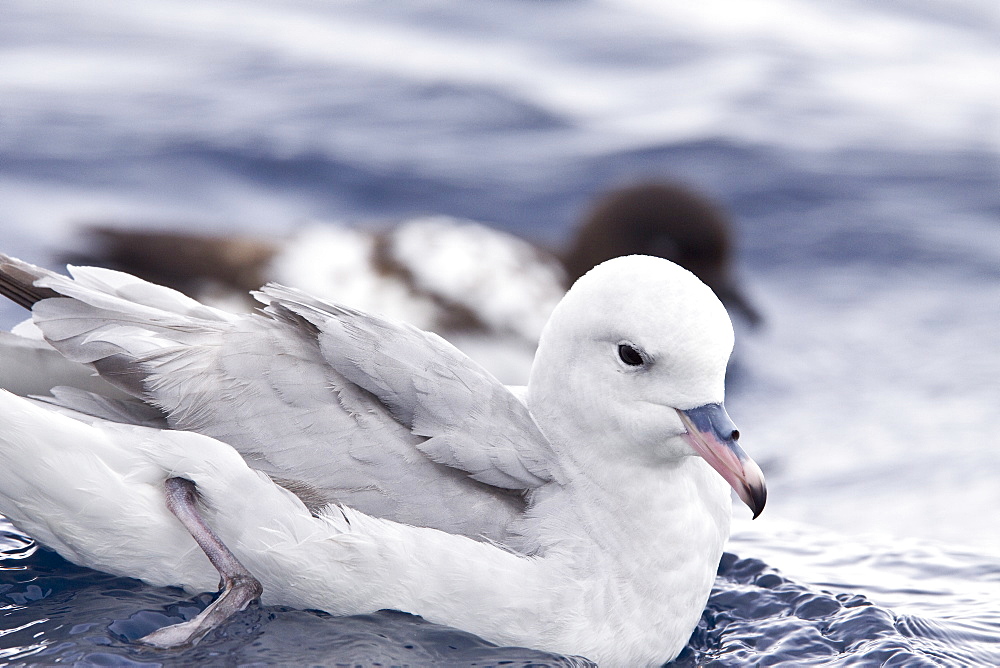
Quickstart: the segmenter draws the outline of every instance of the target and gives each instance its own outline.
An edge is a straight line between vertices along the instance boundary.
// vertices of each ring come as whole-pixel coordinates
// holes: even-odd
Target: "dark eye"
[[[644,363],[644,359],[638,349],[631,345],[622,343],[618,347],[618,353],[621,360],[626,364],[630,366],[639,366]]]

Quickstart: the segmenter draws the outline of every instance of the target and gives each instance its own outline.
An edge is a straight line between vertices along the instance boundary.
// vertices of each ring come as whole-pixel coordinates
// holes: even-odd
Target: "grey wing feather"
[[[67,409],[70,416],[77,417],[74,413],[119,423],[145,426],[160,429],[169,428],[166,416],[154,407],[137,399],[124,399],[112,398],[73,387],[60,386],[51,389],[51,396],[33,396],[32,399],[58,408]]]
[[[524,404],[488,372],[440,337],[403,323],[394,322],[314,298],[299,291],[270,283],[254,296],[267,305],[264,310],[277,315],[290,310],[317,330],[320,346],[328,363],[348,380],[374,395],[387,407],[395,418],[417,435],[428,438],[415,446],[434,461],[468,473],[475,480],[505,489],[532,489],[560,477],[551,448]]]
[[[127,396],[98,376],[92,367],[69,360],[45,341],[28,338],[12,333],[0,331],[0,387],[23,396],[47,393],[54,385],[70,385],[123,399]]]
[[[137,361],[171,347],[202,342],[206,330],[220,331],[220,326],[234,322],[237,316],[206,306],[174,290],[154,285],[124,273],[94,267],[70,268],[72,278],[0,254],[0,292],[12,298],[12,293],[23,296],[22,303],[32,308],[34,322],[43,330],[46,340],[69,360],[94,366],[103,378],[131,396],[146,398],[143,386],[144,373],[136,365]]]
[[[252,466],[288,483],[319,503],[340,502],[379,517],[503,542],[510,539],[509,527],[524,510],[522,491],[559,477],[546,442],[523,405],[488,374],[435,336],[314,300],[290,290],[288,302],[266,296],[271,305],[261,314],[237,316],[206,307],[175,292],[118,272],[76,267],[73,279],[35,268],[29,279],[44,287],[42,293],[24,292],[35,299],[34,320],[54,347],[71,359],[87,362],[125,391],[163,411],[171,428],[195,430],[233,445]],[[398,342],[378,339],[388,335],[404,337]],[[383,352],[367,359],[372,347]],[[51,290],[67,296],[53,298]]]

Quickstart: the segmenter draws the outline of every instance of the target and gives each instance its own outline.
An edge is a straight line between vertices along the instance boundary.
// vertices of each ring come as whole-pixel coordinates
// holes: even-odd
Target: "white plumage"
[[[731,423],[719,419],[732,332],[725,310],[711,291],[685,270],[665,260],[635,256],[608,261],[582,278],[559,304],[543,332],[524,401],[437,336],[270,285],[258,295],[264,312],[236,317],[121,273],[80,267],[72,280],[7,259],[9,265],[38,277],[35,286],[65,295],[35,303],[34,319],[52,345],[70,359],[91,365],[143,406],[63,392],[59,409],[2,392],[0,400],[0,511],[27,532],[78,564],[197,591],[215,588],[217,574],[163,503],[163,481],[177,475],[197,483],[206,520],[264,587],[264,602],[352,614],[392,607],[467,630],[493,641],[586,656],[605,665],[653,665],[669,660],[684,646],[706,602],[729,526],[730,504],[726,483],[699,454],[711,461],[757,513],[763,505],[763,478],[730,437]],[[711,406],[712,427],[692,427]],[[158,423],[171,429],[118,424],[111,420]]]

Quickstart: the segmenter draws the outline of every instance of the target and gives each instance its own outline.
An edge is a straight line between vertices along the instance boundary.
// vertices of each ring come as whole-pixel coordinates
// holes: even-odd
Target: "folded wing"
[[[232,445],[247,461],[296,493],[313,509],[337,501],[372,515],[461,534],[507,542],[509,528],[525,507],[524,493],[560,476],[548,445],[523,404],[484,370],[437,336],[325,302],[281,286],[269,286],[258,296],[266,305],[260,313],[239,316],[213,309],[175,292],[122,273],[92,268],[71,268],[72,279],[7,258],[0,261],[0,292],[17,295],[22,303],[34,303],[34,319],[52,345],[70,359],[91,364],[110,382],[161,411],[171,428],[202,432]]]

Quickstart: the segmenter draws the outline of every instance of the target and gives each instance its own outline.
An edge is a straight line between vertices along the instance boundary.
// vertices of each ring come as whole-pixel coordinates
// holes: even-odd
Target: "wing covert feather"
[[[494,377],[440,337],[403,323],[398,323],[316,299],[293,289],[271,284],[255,295],[267,305],[264,310],[282,318],[289,310],[315,327],[320,347],[328,364],[351,382],[371,393],[412,433],[427,439],[414,445],[434,461],[465,472],[482,483],[509,489],[532,489],[560,477],[549,444],[535,424],[525,405]]]

